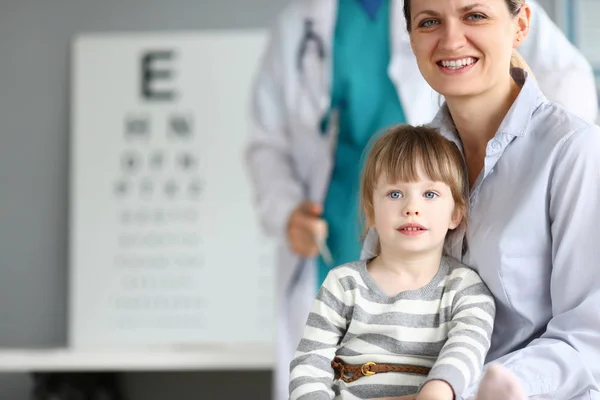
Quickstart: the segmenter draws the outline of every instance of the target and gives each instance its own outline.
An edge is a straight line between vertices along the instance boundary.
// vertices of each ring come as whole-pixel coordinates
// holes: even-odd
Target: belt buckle
[[[369,367],[377,364],[374,362],[367,362],[361,366],[361,373],[365,376],[371,376],[375,374],[375,372],[368,370]]]

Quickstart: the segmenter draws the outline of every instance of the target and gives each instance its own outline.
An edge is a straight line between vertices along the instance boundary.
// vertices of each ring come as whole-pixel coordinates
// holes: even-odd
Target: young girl
[[[444,244],[453,242],[453,236],[462,237],[466,222],[468,185],[462,156],[457,146],[430,128],[401,125],[389,130],[375,142],[366,160],[361,183],[361,201],[367,224],[378,232],[379,244],[375,256],[367,261],[357,261],[337,267],[329,273],[315,300],[290,370],[290,399],[360,399],[417,394],[417,400],[459,399],[466,388],[478,379],[489,347],[495,313],[494,300],[476,272],[443,255]]]

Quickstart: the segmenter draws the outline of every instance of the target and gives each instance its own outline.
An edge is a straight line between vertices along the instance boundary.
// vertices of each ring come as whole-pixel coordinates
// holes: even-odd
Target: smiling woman
[[[597,102],[592,70],[589,64],[564,36],[535,0],[514,14],[521,3],[484,0],[457,1],[453,0],[346,0],[291,0],[274,25],[254,85],[250,115],[250,138],[246,154],[255,197],[257,214],[268,233],[280,238],[276,276],[277,297],[276,400],[288,399],[289,367],[319,285],[333,265],[322,249],[329,248],[336,265],[357,259],[360,253],[361,241],[358,219],[358,185],[362,156],[369,140],[394,124],[406,122],[414,126],[430,122],[440,108],[439,97],[430,86],[473,106],[469,116],[481,116],[496,127],[487,128],[471,117],[461,126],[463,109],[453,110],[453,121],[460,125],[460,145],[468,157],[470,185],[474,188],[486,154],[464,129],[483,134],[495,133],[511,103],[512,86],[508,71],[513,49],[517,48],[535,73],[543,94],[586,119],[596,120]],[[406,4],[433,12],[408,23],[411,34],[405,29],[403,14]],[[495,159],[506,147],[506,137],[491,142],[487,168],[493,169]],[[512,204],[513,188],[508,185],[491,202]],[[536,243],[511,238],[503,244],[515,250]],[[526,33],[521,26],[526,23],[531,13],[531,27],[526,41],[515,33]],[[547,273],[540,269],[535,281],[543,288]],[[532,147],[529,158],[541,163],[541,153]],[[482,239],[492,231],[497,224],[481,227]],[[529,173],[529,166],[513,163],[507,167],[512,171],[518,166]],[[495,266],[486,272],[493,278],[499,274]],[[420,49],[417,65],[411,43],[415,49]],[[510,132],[520,134],[528,130],[519,127]],[[430,20],[421,28],[415,26],[422,20]],[[512,176],[513,182],[521,182],[521,177]],[[490,200],[481,198],[480,208]],[[513,265],[514,270],[532,270]],[[449,102],[449,106],[456,107],[461,102]],[[523,298],[527,295],[511,289]],[[488,96],[471,96],[482,92]]]
[[[464,244],[453,249],[452,255],[477,271],[494,296],[497,309],[491,347],[486,360],[504,365],[514,375],[527,397],[542,396],[558,399],[600,399],[599,383],[600,377],[600,333],[598,329],[597,306],[600,301],[599,237],[600,213],[591,212],[600,201],[600,128],[577,117],[547,99],[530,75],[523,68],[510,68],[512,53],[529,33],[530,8],[523,1],[497,0],[445,0],[407,0],[404,8],[412,46],[421,72],[428,83],[445,97],[446,101],[431,125],[460,147],[466,163],[470,182],[469,219]],[[376,247],[377,235],[373,230],[366,241],[365,253]],[[477,389],[477,383],[465,391],[465,397],[473,395]],[[470,64],[457,60],[476,60]]]

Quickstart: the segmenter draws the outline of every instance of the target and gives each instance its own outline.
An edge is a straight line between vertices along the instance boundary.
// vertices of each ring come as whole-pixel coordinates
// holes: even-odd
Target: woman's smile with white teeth
[[[477,61],[477,59],[472,57],[468,57],[466,58],[455,60],[443,60],[438,63],[444,67],[451,69],[456,69],[471,65]]]

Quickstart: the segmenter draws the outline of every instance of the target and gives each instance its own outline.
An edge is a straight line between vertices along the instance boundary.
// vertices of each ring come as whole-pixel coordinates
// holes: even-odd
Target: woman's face
[[[527,35],[530,12],[528,6],[523,6],[517,17],[513,17],[510,13],[505,0],[411,0],[411,44],[421,72],[432,88],[446,97],[473,96],[488,91],[501,84],[510,84],[509,76],[510,60],[513,49],[517,47]]]

